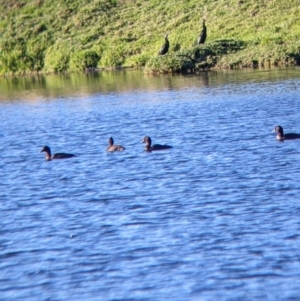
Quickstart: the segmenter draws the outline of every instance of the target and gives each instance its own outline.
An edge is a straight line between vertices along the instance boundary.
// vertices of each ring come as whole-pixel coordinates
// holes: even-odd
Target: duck
[[[109,146],[108,147],[106,150],[108,152],[122,151],[126,150],[124,149],[126,148],[121,145],[114,145],[114,141],[112,137],[110,137],[108,141]]]
[[[202,25],[202,30],[198,37],[197,42],[198,45],[203,44],[204,44],[207,36],[207,29],[205,24],[205,20],[203,20]]]
[[[150,137],[149,136],[145,136],[141,142],[146,144],[145,149],[145,151],[155,151],[169,149],[173,147],[168,145],[163,145],[157,144],[151,145],[152,143],[152,141]]]
[[[278,125],[274,128],[273,132],[277,132],[276,139],[281,141],[283,140],[300,139],[300,134],[295,133],[291,133],[285,134],[284,133],[282,126]]]
[[[165,42],[160,49],[158,55],[164,55],[168,52],[170,43],[169,44],[168,35],[167,33],[165,36]]]
[[[53,159],[65,159],[69,158],[76,157],[76,155],[67,153],[57,153],[51,156],[51,150],[49,146],[44,146],[41,151],[41,152],[45,152],[45,156],[47,161],[49,161]]]

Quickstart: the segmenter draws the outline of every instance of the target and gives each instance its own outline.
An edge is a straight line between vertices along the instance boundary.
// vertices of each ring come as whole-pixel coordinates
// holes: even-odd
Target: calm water
[[[200,74],[196,76],[171,76],[151,77],[135,72],[56,77],[26,78],[0,81],[1,160],[0,201],[0,300],[40,301],[45,300],[271,300],[300,300],[300,198],[300,140],[277,142],[272,131],[275,125],[281,124],[287,132],[300,132],[300,69]],[[144,152],[140,142],[144,135],[150,135],[154,143],[169,144],[173,146],[172,150],[150,153]],[[46,144],[55,152],[74,152],[77,158],[47,162],[40,150]],[[109,136],[127,148],[124,153],[105,153]]]

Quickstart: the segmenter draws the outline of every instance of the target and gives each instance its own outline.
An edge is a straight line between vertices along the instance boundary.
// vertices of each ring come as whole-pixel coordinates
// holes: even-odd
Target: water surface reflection
[[[0,101],[9,100],[23,100],[35,101],[41,99],[47,99],[63,97],[84,97],[91,94],[100,93],[104,94],[118,92],[147,91],[183,89],[187,89],[191,87],[205,88],[229,84],[256,83],[268,81],[272,82],[282,80],[288,78],[297,78],[299,75],[299,68],[277,69],[263,69],[240,71],[215,71],[205,72],[195,75],[149,75],[145,74],[141,71],[105,71],[97,73],[80,73],[61,75],[43,75],[30,77],[4,78],[0,78]]]

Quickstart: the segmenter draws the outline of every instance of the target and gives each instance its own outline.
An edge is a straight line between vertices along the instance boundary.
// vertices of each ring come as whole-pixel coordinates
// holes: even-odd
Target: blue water
[[[242,80],[244,73],[214,74],[152,78],[140,75],[139,87],[120,88],[117,81],[103,92],[103,87],[95,88],[95,79],[92,93],[86,86],[58,92],[54,96],[36,91],[1,96],[0,167],[0,300],[40,301],[45,300],[286,300],[299,300],[300,255],[300,140],[277,142],[272,131],[275,125],[281,124],[286,132],[300,132],[300,69],[285,71],[259,71],[247,72],[247,80]],[[40,150],[45,145],[49,145],[54,153],[63,151],[77,154],[76,158],[47,162]],[[145,135],[149,135],[154,143],[173,145],[173,149],[159,152],[145,153],[140,142]],[[109,136],[114,136],[115,143],[126,146],[126,151],[119,153],[105,153]]]

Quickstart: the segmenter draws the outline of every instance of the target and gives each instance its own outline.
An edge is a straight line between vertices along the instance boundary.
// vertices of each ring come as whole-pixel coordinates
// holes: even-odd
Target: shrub
[[[57,44],[55,44],[47,49],[45,56],[45,63],[44,70],[47,72],[63,72],[68,70],[69,66],[69,62],[71,50],[69,50],[64,47],[60,47],[59,48]]]
[[[124,63],[125,59],[124,51],[123,47],[117,47],[115,48],[111,48],[104,51],[100,61],[102,67],[115,67],[120,66]]]
[[[3,41],[1,45],[0,63],[1,73],[4,74],[13,74],[17,72],[20,73],[24,73],[32,70],[32,58],[27,52],[27,46],[25,40],[21,38],[15,38],[17,39]]]
[[[146,67],[146,72],[153,73],[160,73],[177,72],[181,71],[182,67],[182,58],[172,54],[173,55],[167,55],[163,56],[153,57],[147,62]]]
[[[129,59],[128,58],[128,63],[135,67],[144,67],[150,58],[150,56],[145,54],[141,54],[133,56]]]
[[[70,69],[73,70],[77,70],[82,71],[86,69],[87,68],[96,68],[98,64],[100,57],[95,51],[89,50],[84,50],[86,51],[82,51],[75,53],[74,52],[71,56],[70,63]]]

